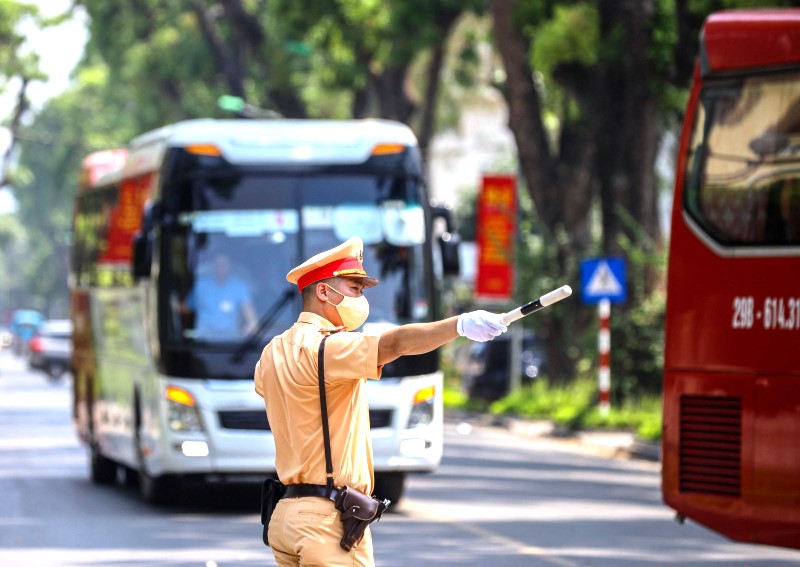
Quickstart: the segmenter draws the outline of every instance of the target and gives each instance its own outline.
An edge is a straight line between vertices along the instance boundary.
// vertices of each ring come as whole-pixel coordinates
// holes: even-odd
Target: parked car
[[[491,402],[501,398],[509,393],[512,365],[511,367],[512,336],[507,333],[491,341],[470,343],[461,371],[462,377],[462,385],[470,398]],[[545,358],[542,345],[532,332],[526,331],[523,335],[518,363],[522,386],[539,377],[545,366]]]
[[[8,329],[4,328],[0,328],[0,349],[10,347],[13,343],[13,335]]]
[[[72,322],[68,320],[47,320],[42,323],[37,333],[28,343],[29,353],[29,366],[33,369],[45,371],[52,379],[58,379],[68,370],[72,351]]]

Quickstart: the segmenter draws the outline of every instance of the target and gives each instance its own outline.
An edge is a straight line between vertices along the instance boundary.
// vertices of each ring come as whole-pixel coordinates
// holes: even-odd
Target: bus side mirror
[[[443,219],[445,226],[444,231],[438,237],[441,255],[443,276],[460,276],[460,268],[459,245],[461,241],[460,237],[455,230],[451,209],[449,207],[436,203],[431,203],[432,219]]]
[[[442,264],[442,271],[445,276],[460,276],[460,259],[459,254],[460,236],[456,233],[444,232],[439,237],[439,241]]]
[[[149,277],[151,273],[152,253],[152,236],[148,233],[138,232],[133,236],[132,253],[132,275],[135,280]]]
[[[151,269],[153,248],[153,234],[152,230],[159,215],[161,210],[158,203],[154,203],[147,206],[144,211],[142,217],[141,229],[134,235],[132,245],[132,263],[131,267],[133,279],[136,280],[150,277],[151,273]]]

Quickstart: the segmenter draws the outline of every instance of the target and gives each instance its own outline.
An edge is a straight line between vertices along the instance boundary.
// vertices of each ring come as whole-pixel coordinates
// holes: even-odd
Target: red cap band
[[[334,261],[310,271],[299,278],[297,284],[300,291],[312,283],[335,276],[352,276],[356,277],[363,276],[367,276],[362,264],[357,258],[351,257],[346,258]]]

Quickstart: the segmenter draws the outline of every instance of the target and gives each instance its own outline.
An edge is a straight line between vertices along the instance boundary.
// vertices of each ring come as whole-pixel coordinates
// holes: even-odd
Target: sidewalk
[[[634,458],[657,462],[660,460],[660,443],[638,439],[634,433],[626,431],[601,430],[591,431],[570,431],[547,420],[529,420],[503,416],[493,416],[488,414],[445,409],[445,422],[459,424],[464,423],[475,426],[504,429],[515,435],[535,439],[557,440],[577,445],[590,452],[613,458]]]

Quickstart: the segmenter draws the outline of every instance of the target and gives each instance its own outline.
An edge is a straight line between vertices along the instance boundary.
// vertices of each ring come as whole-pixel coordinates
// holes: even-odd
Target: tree
[[[16,101],[8,119],[8,127],[10,134],[10,141],[2,157],[3,168],[0,172],[0,189],[7,184],[9,177],[9,168],[16,141],[18,139],[23,117],[28,109],[27,90],[32,81],[45,78],[39,68],[37,56],[32,53],[24,54],[22,48],[25,44],[25,37],[19,30],[20,23],[27,18],[38,18],[38,11],[35,7],[19,3],[13,0],[0,0],[0,93],[6,93],[10,84],[18,83]]]
[[[577,273],[577,261],[591,249],[592,239],[589,222],[589,214],[596,191],[593,166],[598,150],[596,141],[590,134],[591,130],[589,113],[574,111],[574,101],[566,101],[557,138],[552,136],[545,124],[545,104],[541,87],[534,82],[536,77],[531,66],[531,39],[525,35],[520,22],[530,25],[541,24],[549,14],[538,2],[519,3],[514,0],[488,0],[494,23],[495,40],[504,65],[506,81],[501,87],[509,107],[509,123],[516,140],[521,172],[538,218],[547,230],[553,251],[550,272],[566,281],[574,281]],[[563,323],[567,320],[551,312],[543,314],[542,321],[546,336],[546,349],[550,371],[555,379],[565,379],[574,376],[575,355],[565,345],[574,344],[575,326]],[[593,89],[588,86],[576,96],[588,98]],[[571,303],[570,316],[576,313],[575,304]],[[522,8],[528,9],[527,15],[521,12]],[[592,21],[585,24],[591,29]]]
[[[76,86],[48,103],[31,124],[22,131],[18,172],[15,179],[15,193],[20,205],[17,219],[26,231],[24,262],[20,262],[18,269],[29,297],[38,297],[37,306],[51,316],[68,316],[67,278],[69,270],[69,234],[80,163],[85,156],[93,151],[122,145],[134,135],[135,131],[121,114],[99,110],[113,106],[114,91],[107,88],[105,74],[101,68],[86,68],[79,74]]]
[[[684,89],[689,83],[697,51],[699,31],[706,16],[715,9],[761,5],[767,2],[724,0],[487,0],[494,22],[495,40],[507,74],[501,87],[509,106],[509,123],[517,142],[521,172],[538,218],[550,234],[550,241],[557,249],[551,269],[565,280],[575,279],[577,262],[585,255],[628,255],[628,250],[649,251],[653,257],[663,256],[663,241],[658,222],[658,189],[654,163],[664,128],[678,126],[677,114],[682,111]],[[551,370],[558,379],[574,376],[574,357],[567,354],[581,332],[581,319],[570,314],[566,323],[551,312],[543,317],[547,331]],[[627,310],[644,303],[661,284],[662,272],[657,262],[646,261],[634,275]],[[590,221],[594,204],[599,202],[601,227],[599,245],[595,245]]]
[[[381,117],[408,123],[416,128],[424,151],[434,129],[437,92],[446,39],[460,15],[470,9],[480,9],[481,0],[432,0],[428,2],[354,2],[346,0],[321,0],[310,4],[288,0],[264,0],[246,3],[241,0],[193,0],[185,4],[156,0],[141,0],[125,3],[109,3],[102,0],[79,0],[91,16],[89,52],[102,58],[110,69],[110,83],[125,83],[130,90],[132,110],[143,130],[182,118],[219,115],[215,105],[218,95],[229,93],[241,97],[252,104],[274,110],[287,117]],[[412,65],[425,52],[430,53],[424,95],[413,100],[408,87]]]

